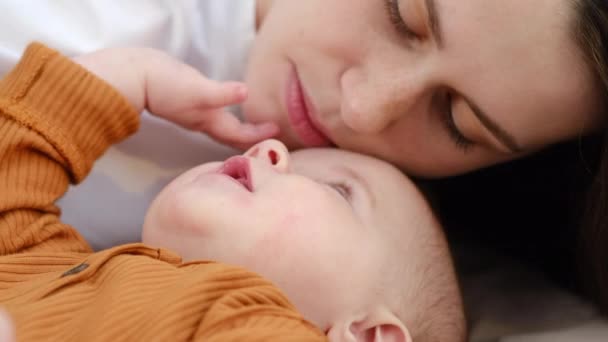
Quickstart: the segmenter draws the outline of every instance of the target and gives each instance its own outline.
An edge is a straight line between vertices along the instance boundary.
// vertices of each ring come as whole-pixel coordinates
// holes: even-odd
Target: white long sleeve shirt
[[[202,71],[207,77],[219,80],[242,80],[249,49],[255,34],[255,0],[57,0],[47,1],[1,0],[0,5],[0,77],[15,65],[27,44],[35,39],[68,55],[77,55],[107,47],[122,46],[145,46],[163,50]],[[65,222],[77,227],[95,249],[106,248],[120,243],[140,241],[141,228],[146,210],[154,196],[172,179],[185,170],[207,161],[222,159],[236,151],[215,143],[200,133],[188,132],[169,123],[144,113],[139,133],[113,148],[95,165],[92,173],[82,184],[72,188],[60,202]]]

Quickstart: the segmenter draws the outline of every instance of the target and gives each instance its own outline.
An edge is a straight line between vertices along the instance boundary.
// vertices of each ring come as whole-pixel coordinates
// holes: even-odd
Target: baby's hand
[[[278,126],[273,123],[254,124],[242,122],[231,113],[226,110],[226,106],[240,104],[246,99],[248,90],[242,82],[219,82],[208,79],[195,69],[160,51],[146,48],[110,48],[74,58],[74,60],[109,83],[125,96],[138,111],[146,109],[155,115],[171,121],[185,128],[206,133],[216,140],[237,148],[246,148],[262,140],[275,136],[278,132]]]

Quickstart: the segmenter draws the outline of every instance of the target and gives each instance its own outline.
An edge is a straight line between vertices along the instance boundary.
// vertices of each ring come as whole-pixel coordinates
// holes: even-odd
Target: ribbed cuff
[[[68,162],[73,182],[79,182],[87,175],[96,159],[100,157],[109,146],[125,138],[137,130],[139,123],[139,115],[126,99],[111,86],[76,63],[39,43],[32,43],[28,47],[17,66],[0,82],[0,96],[1,106],[7,109],[6,113],[19,122],[36,131],[49,141]]]

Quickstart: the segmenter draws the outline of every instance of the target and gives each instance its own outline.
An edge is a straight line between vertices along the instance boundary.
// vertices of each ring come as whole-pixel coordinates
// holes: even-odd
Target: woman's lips
[[[289,121],[295,133],[303,144],[307,147],[317,147],[330,146],[332,143],[317,127],[313,119],[315,115],[314,107],[308,100],[300,81],[295,67],[293,67],[287,83],[286,96],[286,104]]]
[[[246,188],[249,192],[253,192],[253,184],[251,174],[250,166],[248,158],[243,156],[235,156],[226,160],[220,168],[218,172],[221,174],[228,176]]]

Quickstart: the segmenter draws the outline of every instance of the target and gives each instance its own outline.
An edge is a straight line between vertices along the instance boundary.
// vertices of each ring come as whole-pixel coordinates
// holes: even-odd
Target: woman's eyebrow
[[[371,208],[374,209],[376,205],[376,199],[375,194],[372,189],[369,183],[357,172],[355,170],[345,166],[337,166],[336,168],[339,172],[343,173],[348,177],[352,179],[359,184],[360,184],[363,189],[366,193],[367,197],[369,200]]]

